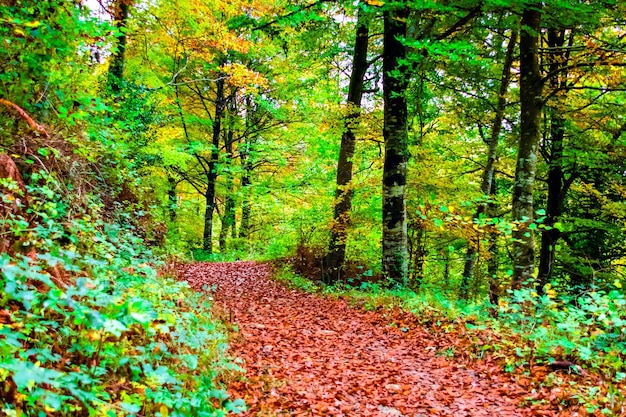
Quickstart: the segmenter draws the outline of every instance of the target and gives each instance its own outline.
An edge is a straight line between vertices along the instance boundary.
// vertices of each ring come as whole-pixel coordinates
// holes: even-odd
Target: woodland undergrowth
[[[2,180],[0,232],[7,247],[0,257],[0,266],[3,291],[0,296],[0,379],[4,388],[0,391],[1,413],[8,416],[67,415],[84,416],[105,415],[216,416],[243,409],[243,401],[229,399],[222,382],[239,369],[225,358],[226,334],[218,321],[212,317],[210,300],[169,275],[163,260],[145,246],[145,241],[124,211],[108,213],[105,220],[103,203],[94,195],[79,201],[62,193],[62,185],[44,170],[32,172],[25,185],[20,178]]]

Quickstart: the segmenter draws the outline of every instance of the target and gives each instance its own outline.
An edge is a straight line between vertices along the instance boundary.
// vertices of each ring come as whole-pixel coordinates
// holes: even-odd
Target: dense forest
[[[616,0],[305,1],[267,0],[0,0],[0,405],[3,416],[223,415],[244,412],[254,397],[230,388],[246,368],[226,348],[234,329],[233,306],[219,310],[210,293],[220,280],[204,285],[189,262],[269,261],[284,284],[326,297],[339,297],[361,309],[411,315],[410,325],[395,319],[394,330],[425,326],[446,336],[436,353],[450,361],[491,361],[518,380],[528,378],[527,393],[548,392],[531,400],[563,415],[625,415],[626,375],[626,33],[626,3]],[[384,403],[382,413],[326,411],[303,415],[394,415]],[[241,263],[252,269],[241,276],[263,275],[257,264]]]

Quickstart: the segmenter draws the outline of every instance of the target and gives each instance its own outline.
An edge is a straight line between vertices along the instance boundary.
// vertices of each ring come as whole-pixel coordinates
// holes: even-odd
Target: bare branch
[[[38,123],[28,115],[28,113],[16,104],[10,101],[0,98],[0,104],[12,109],[22,118],[24,119],[31,128],[41,134],[47,138],[51,137],[48,132],[44,126]]]

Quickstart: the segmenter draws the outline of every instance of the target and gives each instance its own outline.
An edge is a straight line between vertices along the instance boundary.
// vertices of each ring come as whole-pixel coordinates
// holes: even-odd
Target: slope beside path
[[[247,371],[244,381],[233,383],[229,390],[232,395],[244,399],[249,408],[248,416],[279,416],[284,415],[307,416],[325,415],[332,416],[532,416],[553,414],[538,408],[520,408],[519,403],[530,394],[515,383],[510,375],[490,369],[487,363],[472,365],[473,369],[438,356],[432,341],[433,336],[422,327],[397,329],[380,311],[367,312],[351,307],[344,301],[292,290],[271,279],[271,267],[265,264],[253,262],[229,263],[197,263],[182,267],[182,275],[195,289],[212,291],[217,304],[239,328],[241,334],[231,342],[232,354],[244,360],[243,366]]]

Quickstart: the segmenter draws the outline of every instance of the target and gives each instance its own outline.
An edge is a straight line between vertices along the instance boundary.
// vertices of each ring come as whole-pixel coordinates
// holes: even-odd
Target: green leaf
[[[141,406],[137,404],[135,404],[124,402],[120,402],[119,405],[122,410],[128,413],[133,414],[139,413],[140,409],[141,411]]]

